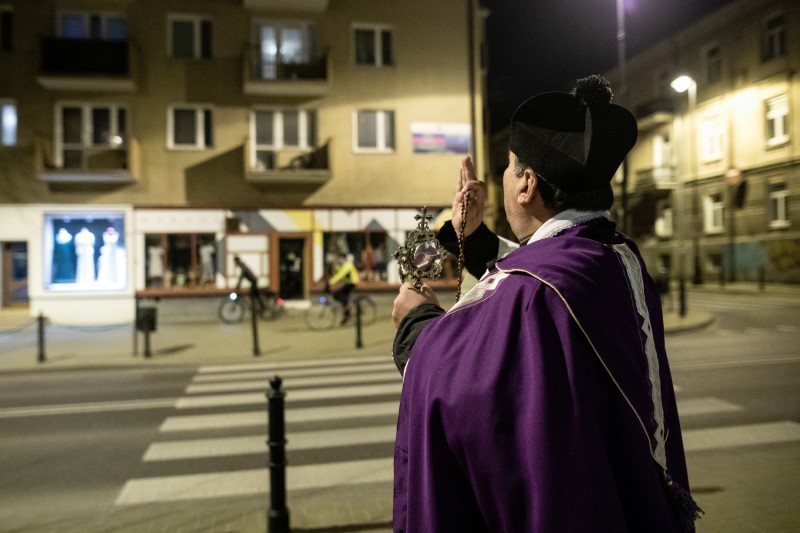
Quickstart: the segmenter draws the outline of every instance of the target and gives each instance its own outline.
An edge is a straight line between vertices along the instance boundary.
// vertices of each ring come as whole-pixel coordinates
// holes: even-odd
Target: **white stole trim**
[[[667,470],[665,444],[665,426],[661,392],[660,374],[658,357],[654,341],[652,327],[644,292],[644,286],[641,268],[638,259],[627,244],[619,244],[612,246],[625,268],[628,281],[634,297],[637,312],[643,320],[641,328],[645,335],[643,348],[646,356],[653,408],[653,414],[656,425],[654,437],[655,445],[653,452],[654,458],[664,470]]]

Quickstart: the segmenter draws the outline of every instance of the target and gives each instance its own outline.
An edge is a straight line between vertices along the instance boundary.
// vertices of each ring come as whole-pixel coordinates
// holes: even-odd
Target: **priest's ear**
[[[538,177],[532,168],[527,167],[522,176],[517,182],[517,192],[516,196],[517,202],[521,205],[527,205],[531,203],[538,193]]]

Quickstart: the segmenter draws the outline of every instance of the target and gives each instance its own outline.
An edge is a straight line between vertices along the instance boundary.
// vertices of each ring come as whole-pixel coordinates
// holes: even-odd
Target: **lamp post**
[[[619,92],[623,100],[623,104],[627,96],[627,77],[626,62],[625,39],[625,29],[624,0],[616,0],[617,30],[617,53],[619,77],[620,81]],[[629,186],[628,173],[628,162],[627,157],[623,161],[622,167],[621,198],[621,225],[623,232],[629,232],[628,221],[628,190]]]
[[[701,229],[699,192],[698,185],[698,178],[696,171],[695,123],[697,86],[695,80],[687,75],[682,75],[672,81],[671,86],[678,93],[688,92],[688,98],[689,146],[689,174],[693,180],[691,231],[693,247],[693,263],[694,267],[693,278],[693,284],[698,285],[703,283],[699,241]]]

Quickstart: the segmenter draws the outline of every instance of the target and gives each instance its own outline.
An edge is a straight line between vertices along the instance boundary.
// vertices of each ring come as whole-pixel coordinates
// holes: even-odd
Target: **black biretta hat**
[[[545,180],[567,192],[577,192],[601,190],[608,186],[616,171],[636,141],[638,133],[636,120],[628,110],[611,102],[612,94],[609,82],[600,76],[594,75],[579,80],[572,93],[556,92],[541,93],[527,100],[518,107],[511,120],[510,149],[517,157],[530,166]]]

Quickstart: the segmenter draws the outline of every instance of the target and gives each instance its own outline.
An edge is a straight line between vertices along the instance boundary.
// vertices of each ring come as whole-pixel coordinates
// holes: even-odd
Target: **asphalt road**
[[[0,376],[0,532],[78,531],[264,531],[268,503],[265,447],[266,411],[263,395],[271,370],[260,369],[256,363],[239,368],[182,366],[18,372]],[[699,532],[762,531],[798,531],[800,524],[797,496],[800,486],[800,300],[747,295],[692,293],[690,304],[714,313],[718,319],[704,330],[667,337],[694,494],[707,515],[697,524]],[[293,526],[301,531],[388,531],[391,512],[391,454],[399,378],[383,357],[356,362],[332,360],[287,364],[282,369],[292,400],[287,405],[290,472],[289,502]]]

